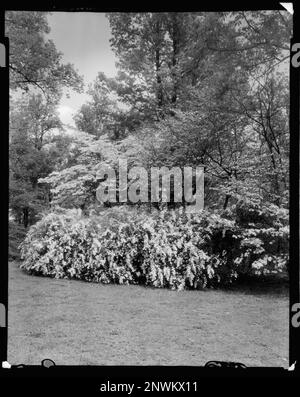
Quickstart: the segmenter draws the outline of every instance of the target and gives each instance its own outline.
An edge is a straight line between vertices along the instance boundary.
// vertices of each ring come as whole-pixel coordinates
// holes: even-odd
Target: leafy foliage
[[[9,260],[20,260],[20,253],[19,246],[24,239],[26,235],[26,230],[23,225],[17,223],[13,221],[9,221],[9,239],[8,256]]]
[[[53,103],[45,102],[41,94],[31,94],[26,97],[12,103],[11,116],[9,157],[10,175],[10,207],[18,222],[22,222],[25,227],[34,222],[38,213],[49,203],[49,192],[47,186],[38,185],[38,177],[45,176],[52,171],[54,164],[54,158],[44,147],[52,140],[51,135],[54,130],[62,130],[62,125],[55,111],[55,106]]]
[[[62,64],[62,53],[58,52],[53,42],[46,39],[46,35],[51,31],[47,21],[47,13],[42,12],[12,11],[7,11],[5,15],[6,34],[10,40],[10,87],[13,89],[20,89],[26,91],[33,87],[37,89],[47,97],[55,98],[59,98],[62,93],[62,87],[75,89],[81,92],[82,88],[82,79],[74,69],[73,64]]]
[[[6,12],[8,32],[12,45],[11,72],[12,90],[28,91],[18,103],[12,102],[10,149],[10,206],[16,222],[31,227],[22,246],[23,268],[32,273],[57,277],[68,277],[104,283],[138,284],[175,289],[212,287],[230,284],[242,274],[282,272],[288,268],[289,132],[288,124],[289,104],[287,72],[292,20],[288,13],[276,11],[226,13],[107,13],[111,29],[111,46],[118,59],[118,73],[113,79],[100,72],[87,91],[89,99],[79,110],[74,119],[78,130],[70,137],[65,136],[55,110],[64,87],[81,91],[82,82],[72,65],[64,65],[60,54],[47,36],[49,29],[45,13]],[[110,165],[118,173],[118,159],[127,159],[128,166],[159,167],[205,166],[205,212],[190,215],[184,212],[185,202],[179,209],[158,211],[152,206],[96,206],[96,190],[100,183],[97,171],[104,165]],[[41,89],[45,96],[36,95],[36,89]]]
[[[78,92],[82,91],[83,81],[71,64],[63,64],[62,59],[62,53],[58,52],[53,42],[47,39],[47,35],[50,31],[47,19],[47,13],[39,12],[30,12],[8,11],[5,15],[6,34],[10,40],[10,139],[10,160],[9,164],[10,172],[9,176],[10,190],[10,207],[17,223],[21,223],[26,227],[38,220],[38,213],[49,205],[50,198],[47,186],[38,185],[38,177],[44,177],[53,170],[57,156],[51,156],[45,147],[51,139],[51,135],[54,130],[62,131],[62,124],[57,113],[57,105],[62,95],[63,89],[73,89]]]
[[[84,218],[79,210],[61,210],[57,213],[50,213],[30,228],[25,241],[21,244],[23,261],[21,267],[31,273],[59,278],[73,278],[104,283],[131,284],[142,284],[160,288],[165,287],[173,289],[195,289],[228,284],[237,278],[239,274],[253,272],[260,274],[283,271],[287,262],[287,250],[288,228],[273,221],[272,227],[262,229],[254,226],[246,228],[220,214],[204,212],[199,215],[185,213],[181,211],[160,211],[149,216],[144,212],[137,216],[136,211],[129,211],[124,208],[115,210],[103,214],[106,221],[100,218]],[[113,211],[117,211],[113,220],[111,216]],[[120,220],[120,211],[123,216]]]
[[[99,139],[95,139],[95,137],[91,135],[83,133],[79,133],[73,137],[71,146],[69,150],[65,155],[68,163],[63,165],[62,169],[55,170],[44,178],[39,178],[39,183],[48,184],[51,186],[52,204],[63,206],[67,208],[86,208],[93,204],[96,200],[96,190],[99,184],[97,177],[97,172],[102,165],[106,164],[114,167],[117,162],[119,153],[117,148],[111,143],[107,136],[103,136]]]

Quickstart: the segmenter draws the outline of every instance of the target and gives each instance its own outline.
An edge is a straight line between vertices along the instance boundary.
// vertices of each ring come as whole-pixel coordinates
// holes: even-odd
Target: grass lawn
[[[20,270],[16,262],[9,263],[9,334],[8,361],[12,364],[39,364],[43,358],[50,358],[60,365],[203,365],[210,360],[238,361],[250,366],[288,366],[288,288],[269,285],[263,287],[247,286],[226,290],[184,291],[179,292],[162,289],[145,288],[140,286],[126,286],[94,284],[72,280],[60,280],[30,276]]]

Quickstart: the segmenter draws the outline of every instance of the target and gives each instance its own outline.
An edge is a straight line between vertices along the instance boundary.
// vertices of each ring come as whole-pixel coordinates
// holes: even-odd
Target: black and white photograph
[[[118,12],[5,10],[5,36],[9,39],[8,258],[8,314],[7,365],[40,365],[44,359],[53,360],[53,365],[78,366],[203,366],[211,361],[237,363],[243,367],[289,367],[290,175],[290,45],[293,34],[293,3],[275,10],[174,12]]]

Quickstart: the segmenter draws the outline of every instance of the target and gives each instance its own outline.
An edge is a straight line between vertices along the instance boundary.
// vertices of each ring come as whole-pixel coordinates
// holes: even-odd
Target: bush
[[[113,208],[95,216],[83,217],[78,211],[62,210],[58,212],[46,214],[38,223],[31,227],[25,240],[21,245],[23,262],[21,267],[30,273],[59,278],[74,278],[93,282],[127,284],[142,284],[160,288],[164,287],[174,289],[195,289],[220,286],[229,284],[241,274],[254,272],[260,274],[282,271],[287,260],[287,249],[288,229],[280,226],[266,228],[246,227],[223,215],[203,211],[201,214],[186,214],[183,210],[157,212],[153,214],[137,213],[133,210],[129,210],[125,207]]]
[[[232,217],[236,219],[239,230],[239,236],[240,240],[239,251],[236,256],[235,263],[239,264],[239,272],[244,274],[253,273],[258,275],[283,272],[288,270],[289,256],[289,217],[288,210],[269,203],[254,204],[247,203],[240,201],[238,204],[230,209]]]

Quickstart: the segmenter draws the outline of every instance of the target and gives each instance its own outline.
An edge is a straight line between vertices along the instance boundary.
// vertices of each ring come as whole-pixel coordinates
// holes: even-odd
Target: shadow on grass
[[[267,294],[274,295],[287,295],[289,291],[289,278],[287,273],[281,274],[260,276],[254,275],[249,276],[249,275],[240,276],[236,282],[229,286],[223,289],[225,291],[231,291],[254,295],[263,295]]]
[[[236,281],[229,285],[224,286],[199,289],[198,291],[211,291],[211,290],[227,292],[238,292],[243,294],[260,295],[289,295],[289,278],[287,273],[280,273],[282,274],[262,275],[240,275]],[[89,282],[84,280],[67,278],[64,280],[71,280],[85,284],[99,284],[103,287],[117,286],[123,288],[129,287],[130,285],[110,283],[106,284],[94,282]],[[169,288],[158,288],[151,286],[140,284],[131,284],[130,287],[139,287],[151,290],[163,290],[175,292]],[[22,269],[20,269],[23,274],[31,277],[44,278],[49,278],[56,279],[48,276],[43,276],[32,274]],[[195,292],[198,290],[190,289],[186,289],[185,292]],[[20,268],[21,261],[14,261],[19,265],[16,265]]]

